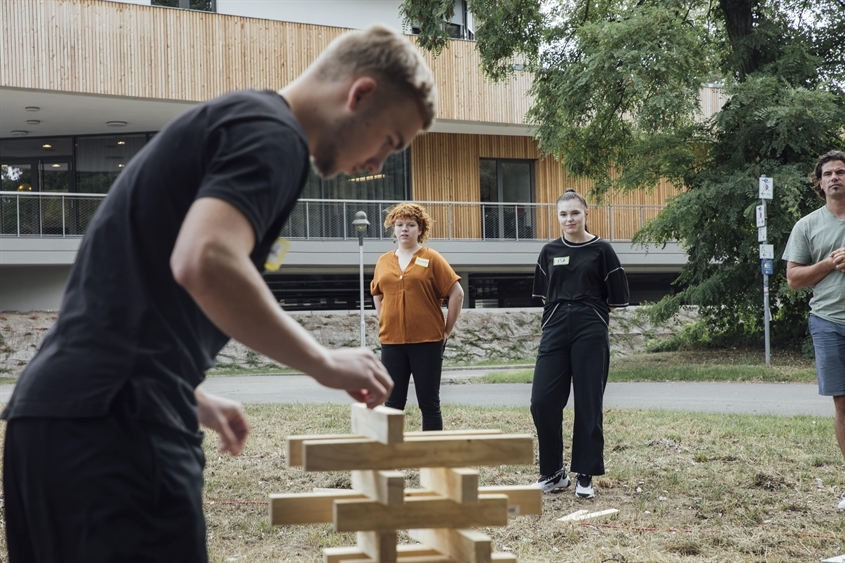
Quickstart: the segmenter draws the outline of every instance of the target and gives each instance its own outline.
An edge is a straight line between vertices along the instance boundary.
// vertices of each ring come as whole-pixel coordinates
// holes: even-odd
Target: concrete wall
[[[0,311],[57,311],[60,306],[67,278],[70,272],[71,265],[46,265],[44,266],[6,266],[0,267]]]

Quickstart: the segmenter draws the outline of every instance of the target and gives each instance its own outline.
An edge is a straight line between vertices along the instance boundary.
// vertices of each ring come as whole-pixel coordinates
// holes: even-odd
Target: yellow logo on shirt
[[[279,270],[282,263],[291,244],[290,242],[283,238],[279,237],[272,245],[264,266],[266,270],[274,272]]]
[[[568,256],[564,256],[566,257],[555,257],[553,261],[553,266],[566,265],[568,265],[570,261],[570,257]]]
[[[416,264],[427,268],[429,265],[429,259],[425,259],[420,257],[417,257],[415,262]]]

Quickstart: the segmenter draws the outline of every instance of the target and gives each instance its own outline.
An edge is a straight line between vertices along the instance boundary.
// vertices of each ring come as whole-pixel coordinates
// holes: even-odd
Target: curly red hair
[[[385,228],[393,228],[397,220],[401,218],[414,220],[419,227],[420,231],[418,239],[418,243],[425,243],[428,238],[428,234],[433,221],[424,208],[420,205],[412,203],[400,203],[390,210],[387,215],[384,222]]]

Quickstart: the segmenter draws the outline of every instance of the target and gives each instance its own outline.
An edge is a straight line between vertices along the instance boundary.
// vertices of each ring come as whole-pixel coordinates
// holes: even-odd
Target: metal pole
[[[765,359],[765,364],[768,368],[770,365],[770,321],[769,298],[768,274],[763,273],[763,278],[764,322]],[[763,215],[766,216],[766,199],[761,199],[762,205]]]
[[[364,269],[363,246],[363,232],[358,232],[359,244],[359,261],[360,267],[359,271],[360,275],[359,279],[360,283],[360,343],[361,347],[366,347],[365,334],[364,300]]]

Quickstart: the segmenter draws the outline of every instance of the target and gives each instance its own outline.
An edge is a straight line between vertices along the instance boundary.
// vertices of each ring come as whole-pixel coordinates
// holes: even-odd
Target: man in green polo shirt
[[[835,432],[840,449],[845,457],[845,152],[831,151],[820,157],[811,177],[814,191],[825,201],[825,205],[799,220],[793,228],[783,256],[787,263],[787,281],[791,289],[813,287],[813,293],[810,303],[809,328],[814,343],[819,394],[833,397],[835,408]],[[845,511],[845,494],[837,509]]]

